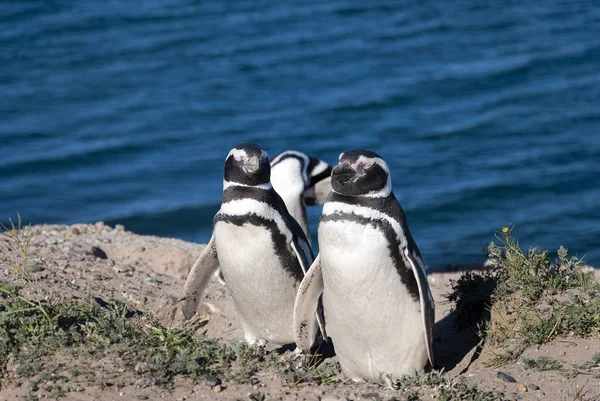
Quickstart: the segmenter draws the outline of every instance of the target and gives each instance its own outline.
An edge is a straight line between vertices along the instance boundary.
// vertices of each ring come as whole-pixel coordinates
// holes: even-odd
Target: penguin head
[[[242,144],[231,149],[225,161],[224,174],[225,187],[230,185],[257,186],[263,187],[270,186],[270,166],[267,153],[263,149],[256,145],[252,144]]]
[[[364,150],[349,150],[340,155],[338,164],[332,170],[331,182],[332,190],[338,194],[352,196],[381,197],[386,197],[391,193],[392,188],[389,168],[386,163],[380,156],[373,152]]]

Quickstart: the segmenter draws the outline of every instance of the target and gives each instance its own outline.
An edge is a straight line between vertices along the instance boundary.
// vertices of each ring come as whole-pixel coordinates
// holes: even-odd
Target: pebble
[[[91,254],[98,258],[102,259],[106,259],[108,258],[105,252],[100,248],[96,246],[93,246],[91,249]]]
[[[124,226],[120,224],[116,224],[115,226],[115,230],[120,231],[124,231],[125,229],[125,227]]]
[[[125,273],[131,271],[129,270],[132,270],[125,266],[115,265],[111,269],[117,273]]]
[[[344,397],[345,398],[329,395],[331,396],[325,396],[320,398],[320,401],[344,401],[348,400]]]
[[[147,400],[150,398],[147,395],[143,394],[140,394],[136,395],[136,398],[140,400]]]
[[[94,273],[92,276],[92,279],[95,280],[103,280],[105,279],[102,275],[98,273]]]
[[[76,235],[80,235],[81,233],[81,232],[78,227],[72,227],[71,230],[72,234]]]
[[[526,386],[528,391],[535,391],[540,390],[540,387],[534,384],[527,384]]]
[[[99,221],[95,223],[95,227],[100,229],[105,227],[105,223],[103,221]]]
[[[518,388],[518,392],[527,392],[528,390],[527,386],[525,384],[519,383],[517,387]]]
[[[512,383],[516,383],[516,380],[511,376],[503,372],[499,371],[498,371],[496,376],[500,379],[505,382]]]
[[[362,398],[366,399],[375,398],[379,398],[379,394],[375,392],[370,392],[362,394]]]
[[[65,267],[64,272],[70,274],[79,274],[82,272],[80,268],[68,265],[68,266]]]
[[[28,262],[27,265],[27,269],[26,267],[27,272],[31,273],[35,273],[43,271],[44,269],[42,266],[35,262]]]
[[[205,383],[211,387],[214,387],[220,385],[222,382],[218,377],[210,375],[207,375],[204,380],[205,380]]]
[[[157,279],[157,278],[152,277],[148,277],[144,279],[145,284],[146,283],[153,284],[159,284],[162,282]]]
[[[212,391],[216,393],[221,393],[219,392],[223,391],[223,387],[219,385],[220,386],[216,386],[212,388]]]

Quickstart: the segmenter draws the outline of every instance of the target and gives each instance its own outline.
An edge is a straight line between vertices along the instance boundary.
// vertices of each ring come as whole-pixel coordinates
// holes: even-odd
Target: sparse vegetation
[[[0,308],[0,371],[6,379],[7,361],[11,358],[19,362],[13,374],[17,377],[33,377],[48,367],[38,358],[66,348],[81,356],[99,358],[110,352],[119,354],[126,367],[139,375],[141,384],[170,386],[177,375],[193,378],[209,375],[218,375],[233,383],[245,383],[259,370],[272,369],[279,373],[285,382],[292,385],[303,383],[330,383],[341,380],[341,372],[337,363],[328,362],[319,364],[316,359],[300,367],[289,356],[281,356],[275,351],[267,352],[261,349],[254,349],[241,342],[228,344],[194,333],[207,322],[201,319],[188,324],[182,328],[166,328],[145,314],[130,310],[120,302],[105,303],[97,299],[86,301],[71,301],[56,303],[30,301],[19,294],[21,289],[0,281],[0,295],[2,302]],[[40,374],[36,384],[51,381],[53,386],[59,386],[62,390],[74,387],[59,380],[63,378]]]
[[[562,369],[563,365],[558,361],[548,357],[542,356],[535,359],[531,358],[523,358],[522,361],[526,369],[530,369],[538,371],[558,370]]]
[[[592,392],[592,391],[587,384],[581,387],[577,386],[574,390],[569,390],[570,396],[570,400],[575,401],[596,401],[600,397],[600,393]]]
[[[576,368],[581,369],[585,369],[600,368],[600,353],[596,353],[592,356],[592,360],[580,365],[576,366]]]
[[[593,272],[582,269],[582,259],[569,257],[567,249],[561,246],[557,252],[557,258],[552,262],[549,251],[532,248],[525,253],[512,235],[513,227],[504,227],[496,236],[499,244],[492,242],[487,249],[491,270],[481,273],[468,272],[452,284],[454,292],[448,298],[456,302],[457,324],[467,326],[476,323],[480,324],[480,336],[487,345],[496,348],[501,347],[503,352],[494,354],[490,362],[499,365],[515,360],[531,344],[544,344],[561,335],[589,336],[600,332],[600,283],[596,280]]]
[[[502,400],[501,395],[495,392],[483,391],[479,390],[470,383],[465,380],[458,378],[452,378],[440,371],[435,370],[430,372],[420,372],[410,376],[405,376],[398,380],[394,381],[387,377],[382,378],[385,384],[390,388],[396,390],[400,390],[407,400],[419,400],[419,392],[423,389],[430,389],[433,400],[442,401],[458,400],[467,401],[497,401]]]
[[[238,342],[227,343],[202,334],[207,320],[201,318],[173,327],[164,327],[157,318],[118,301],[101,299],[107,292],[92,292],[99,297],[85,299],[89,292],[77,299],[56,293],[48,278],[40,279],[39,271],[30,275],[29,267],[32,260],[53,278],[52,266],[47,265],[51,247],[42,242],[46,252],[40,255],[39,228],[22,227],[20,219],[0,237],[0,251],[9,250],[11,257],[2,266],[7,281],[0,281],[0,387],[17,388],[28,382],[26,399],[59,398],[70,392],[89,391],[90,385],[116,388],[133,386],[141,391],[157,386],[171,390],[181,379],[194,380],[207,386],[222,380],[224,387],[246,384],[253,386],[252,393],[244,393],[244,399],[272,399],[271,390],[261,384],[266,374],[274,374],[289,391],[301,393],[316,385],[328,392],[349,381],[336,361],[316,355],[300,361],[282,350],[267,351]],[[455,282],[450,297],[456,304],[456,321],[460,329],[476,327],[494,356],[492,363],[504,363],[516,360],[527,346],[547,342],[560,335],[588,335],[600,332],[598,298],[599,286],[591,274],[581,269],[579,259],[568,258],[566,249],[561,248],[555,261],[549,262],[549,252],[534,249],[523,253],[512,237],[512,228],[498,233],[499,245],[491,244],[489,250],[492,269],[481,272],[468,272]],[[452,377],[439,370],[394,380],[383,376],[381,385],[395,392],[384,396],[373,395],[372,399],[400,400],[500,400],[502,395],[478,389],[461,377]],[[571,366],[549,358],[521,359],[526,368],[541,371],[554,370],[567,377],[583,376],[597,379],[600,355],[596,354],[591,361]],[[567,393],[575,399],[588,400],[591,392],[577,388]],[[172,319],[175,314],[173,309],[166,312]],[[91,259],[91,264],[104,262]]]
[[[0,225],[4,230],[1,234],[8,238],[12,245],[18,252],[20,257],[18,262],[13,265],[12,272],[13,276],[16,277],[22,276],[28,278],[28,262],[29,248],[31,241],[31,234],[29,226],[23,228],[20,213],[17,216],[17,224],[16,226],[10,217],[9,219],[10,229],[1,224]]]

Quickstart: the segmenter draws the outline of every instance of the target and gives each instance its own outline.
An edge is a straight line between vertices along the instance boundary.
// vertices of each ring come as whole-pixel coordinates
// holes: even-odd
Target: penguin
[[[293,327],[293,309],[298,286],[314,258],[311,248],[301,228],[289,214],[282,199],[275,191],[270,182],[270,166],[267,153],[255,144],[243,144],[232,148],[225,160],[222,205],[213,220],[213,231],[210,241],[191,269],[184,286],[182,311],[187,320],[194,315],[210,276],[220,267],[226,284],[230,291],[244,334],[245,341],[252,346],[264,346],[266,342],[282,345],[294,342]],[[321,319],[317,324],[322,330],[321,335],[327,339]],[[311,321],[314,332],[307,335],[317,336],[316,325]]]
[[[320,205],[324,202],[329,192],[330,186],[330,176],[332,168],[329,164],[319,159],[294,150],[287,150],[276,155],[271,161],[271,182],[276,192],[281,196],[290,214],[299,224],[310,243],[311,239],[306,212],[306,206]]]
[[[311,246],[312,244],[306,211],[306,206],[320,205],[324,202],[330,190],[330,176],[332,168],[329,164],[317,158],[295,150],[287,150],[276,155],[270,162],[271,170],[271,183],[274,189],[283,200],[289,213],[298,222]],[[225,281],[219,268],[214,275],[221,285],[225,285]]]
[[[327,329],[343,371],[354,381],[377,381],[383,375],[398,377],[424,369],[428,361],[433,366],[432,336],[435,312],[434,302],[426,276],[426,269],[419,250],[409,230],[403,209],[393,193],[389,168],[384,160],[374,152],[363,150],[350,150],[341,154],[331,176],[332,190],[324,204],[317,231],[320,251],[300,285],[294,307],[294,329],[297,346],[304,352],[312,346],[313,316],[321,294]]]

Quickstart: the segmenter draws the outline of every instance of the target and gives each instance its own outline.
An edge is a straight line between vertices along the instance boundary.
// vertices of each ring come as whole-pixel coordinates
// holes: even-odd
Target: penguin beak
[[[348,162],[344,162],[335,166],[332,171],[332,178],[334,178],[342,185],[347,183],[356,179],[357,172]]]

